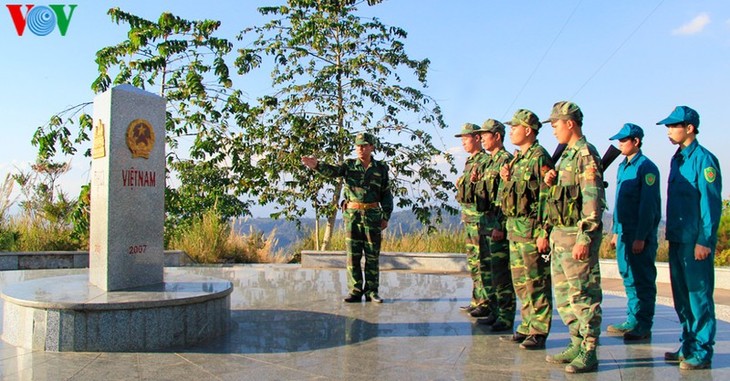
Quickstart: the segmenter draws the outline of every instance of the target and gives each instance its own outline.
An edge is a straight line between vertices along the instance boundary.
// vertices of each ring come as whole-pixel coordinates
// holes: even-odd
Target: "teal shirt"
[[[683,149],[678,149],[671,160],[671,168],[668,183],[666,240],[673,242],[697,244],[714,249],[717,242],[717,231],[722,211],[722,181],[719,163],[716,157],[695,140],[688,146]]]
[[[372,159],[367,169],[365,169],[359,159],[347,159],[345,162],[337,166],[327,164],[319,162],[315,170],[327,177],[333,178],[340,177],[344,178],[344,194],[345,200],[355,202],[368,203],[379,202],[383,213],[383,219],[389,220],[394,208],[390,180],[389,182],[388,166],[383,162]]]
[[[658,227],[661,217],[660,175],[656,165],[640,151],[629,161],[626,157],[619,166],[617,176],[617,186],[615,198],[615,210],[613,214],[613,224],[612,231],[616,234],[622,234],[627,237],[629,241],[638,240],[656,242]]]

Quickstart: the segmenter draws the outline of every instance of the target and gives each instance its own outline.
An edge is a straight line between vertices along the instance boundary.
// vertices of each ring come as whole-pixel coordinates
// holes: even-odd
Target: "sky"
[[[362,6],[360,14],[407,30],[406,50],[412,58],[431,60],[426,92],[440,104],[449,129],[432,132],[438,145],[456,156],[456,168],[462,168],[466,155],[455,135],[465,121],[480,124],[488,118],[508,121],[517,109],[528,108],[543,119],[549,116],[552,105],[559,100],[574,100],[584,112],[584,133],[602,154],[610,144],[609,138],[629,121],[645,128],[643,151],[660,169],[664,200],[670,159],[676,148],[667,140],[667,128],[654,124],[668,115],[676,105],[687,105],[697,110],[701,119],[698,140],[718,157],[722,169],[730,162],[727,113],[730,108],[730,3],[726,0],[625,0],[485,1],[387,0],[373,7]],[[65,3],[27,3],[3,1],[0,11],[0,108],[4,119],[0,126],[0,176],[28,169],[37,154],[30,141],[37,127],[45,123],[51,115],[74,105],[94,100],[90,85],[96,76],[95,54],[100,48],[121,42],[126,36],[125,27],[112,23],[106,12],[112,6],[155,21],[164,10],[187,19],[213,19],[222,21],[219,35],[232,39],[242,29],[266,21],[256,10],[258,6],[283,4],[282,0],[192,1],[77,1]],[[38,36],[27,30],[18,37],[7,4],[77,4],[64,37],[57,27],[46,36]],[[60,179],[61,186],[69,195],[77,195],[80,185],[89,182],[89,159],[78,156],[71,159],[72,170]],[[272,93],[268,70],[233,81],[242,85],[252,99]],[[606,171],[608,208],[613,206],[617,163]],[[548,124],[538,134],[539,142],[551,152],[557,144]],[[729,198],[730,172],[723,177],[723,198]],[[267,216],[267,208],[254,208],[254,216]],[[507,150],[515,150],[507,139]]]

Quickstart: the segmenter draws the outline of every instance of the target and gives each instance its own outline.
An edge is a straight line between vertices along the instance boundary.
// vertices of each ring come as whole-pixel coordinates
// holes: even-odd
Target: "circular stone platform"
[[[13,345],[36,350],[55,351],[123,352],[128,351],[149,351],[193,345],[207,339],[221,335],[230,328],[230,295],[233,289],[231,282],[220,279],[166,271],[164,283],[112,292],[107,292],[89,283],[87,274],[45,278],[22,282],[4,287],[2,297],[5,301],[2,339]]]

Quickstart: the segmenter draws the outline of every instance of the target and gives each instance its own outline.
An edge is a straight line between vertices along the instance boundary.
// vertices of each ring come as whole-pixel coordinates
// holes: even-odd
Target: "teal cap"
[[[608,140],[619,140],[631,137],[636,138],[642,139],[644,135],[643,129],[639,126],[631,123],[626,123],[619,132],[610,138]]]
[[[677,106],[668,117],[656,123],[658,125],[669,125],[683,123],[691,124],[697,128],[699,127],[700,122],[699,118],[699,114],[693,109],[687,106]]]

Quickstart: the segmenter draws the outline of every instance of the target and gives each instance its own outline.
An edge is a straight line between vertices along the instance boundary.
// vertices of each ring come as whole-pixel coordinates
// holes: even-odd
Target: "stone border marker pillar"
[[[163,282],[164,248],[163,238],[165,174],[165,99],[161,97],[129,85],[119,85],[97,96],[94,101],[93,137],[92,141],[91,220],[89,268],[89,282],[105,291],[113,291]]]

